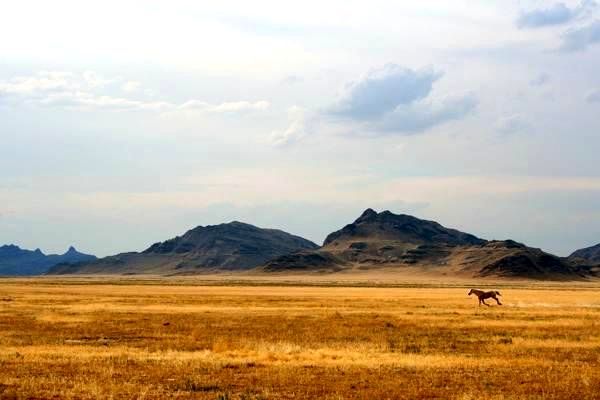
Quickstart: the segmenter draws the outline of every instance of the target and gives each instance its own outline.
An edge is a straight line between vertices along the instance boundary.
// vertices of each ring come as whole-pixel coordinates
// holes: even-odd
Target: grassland
[[[583,399],[600,398],[600,287],[586,284],[535,285],[517,284],[502,287],[505,305],[479,309],[460,283],[448,288],[441,285],[414,287],[328,287],[324,285],[299,286],[260,282],[199,285],[188,281],[92,280],[5,280],[0,280],[0,398],[114,398],[135,399],[184,398],[213,399],[395,399],[408,398],[475,399]]]

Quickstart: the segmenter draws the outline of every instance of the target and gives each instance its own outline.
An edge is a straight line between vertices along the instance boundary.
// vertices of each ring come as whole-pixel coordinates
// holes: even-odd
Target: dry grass
[[[294,399],[389,399],[406,398],[495,399],[532,398],[577,399],[600,398],[600,288],[560,286],[560,290],[537,287],[503,288],[505,306],[476,309],[476,300],[467,296],[464,287],[398,288],[251,286],[138,285],[135,280],[100,283],[42,280],[0,280],[0,398],[105,398]]]

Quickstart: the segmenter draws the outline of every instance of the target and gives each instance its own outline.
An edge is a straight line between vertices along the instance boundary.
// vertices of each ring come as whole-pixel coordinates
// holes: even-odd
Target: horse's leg
[[[496,296],[492,297],[495,299],[498,305],[502,305],[502,304]]]
[[[485,305],[489,307],[490,305],[484,302],[486,301],[483,299],[480,301]]]

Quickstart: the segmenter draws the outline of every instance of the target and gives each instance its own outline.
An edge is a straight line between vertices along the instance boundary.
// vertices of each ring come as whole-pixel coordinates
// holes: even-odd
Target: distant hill
[[[30,250],[22,249],[15,245],[5,245],[0,247],[0,275],[13,275],[17,276],[26,275],[38,275],[46,273],[52,267],[58,264],[74,263],[95,260],[96,256],[81,253],[71,246],[66,253],[59,255],[45,255],[40,249]]]
[[[259,228],[249,224],[235,221],[230,223],[208,226],[199,226],[178,237],[154,244],[141,253],[133,252],[107,257],[91,262],[85,262],[74,265],[58,265],[50,270],[48,274],[127,274],[146,273],[169,274],[191,274],[214,270],[247,270],[263,264],[272,259],[299,250],[311,250],[319,247],[315,243],[279,230]]]
[[[590,247],[581,249],[574,252],[569,256],[569,260],[573,263],[580,266],[580,268],[584,269],[595,275],[600,276],[600,244]]]
[[[589,263],[596,264],[600,264],[600,244],[597,245],[577,250],[568,257],[571,259],[576,259],[585,261]]]
[[[368,208],[356,221],[327,236],[320,250],[298,252],[271,260],[262,269],[269,272],[308,271],[333,271],[357,268],[362,270],[381,267],[400,268],[474,277],[485,277],[489,276],[530,278],[537,279],[567,279],[584,277],[587,272],[564,259],[510,240],[502,241],[487,241],[470,234],[445,227],[436,222],[419,219],[408,215],[397,215],[387,211],[378,213]]]

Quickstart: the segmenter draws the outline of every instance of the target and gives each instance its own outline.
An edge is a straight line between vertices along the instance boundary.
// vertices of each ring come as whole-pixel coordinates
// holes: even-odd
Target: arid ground
[[[224,399],[358,399],[438,398],[443,399],[579,399],[600,398],[600,284],[586,282],[553,284],[506,283],[495,285],[502,292],[504,305],[478,308],[476,299],[467,297],[467,284],[401,284],[376,287],[348,283],[348,287],[323,284],[292,285],[288,282],[163,280],[42,278],[28,280],[0,279],[0,398],[100,398],[149,399],[174,398]]]

